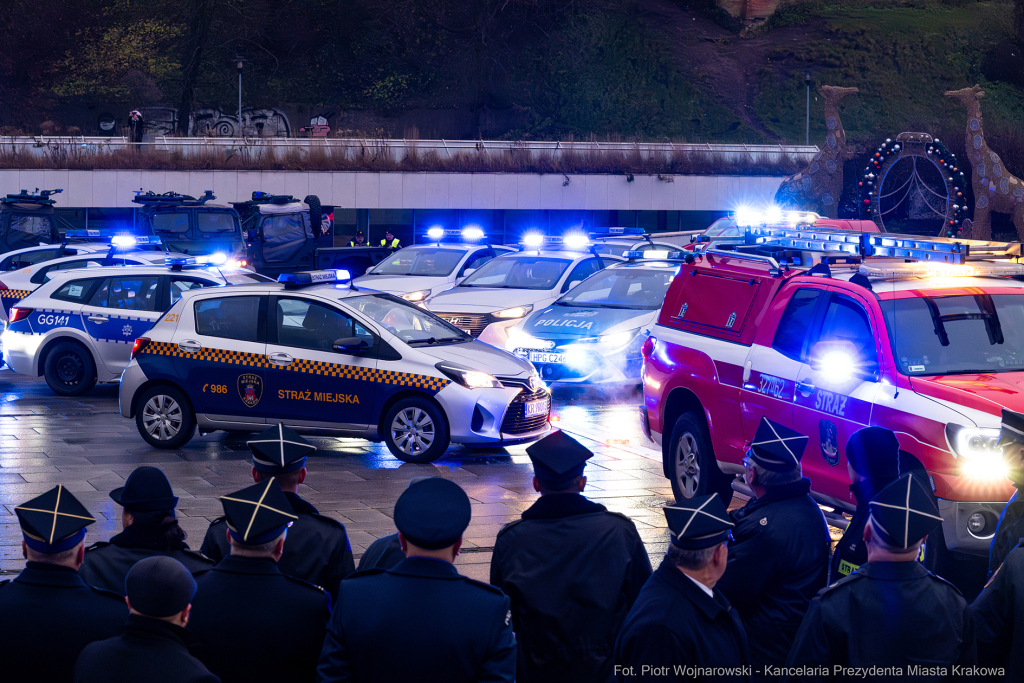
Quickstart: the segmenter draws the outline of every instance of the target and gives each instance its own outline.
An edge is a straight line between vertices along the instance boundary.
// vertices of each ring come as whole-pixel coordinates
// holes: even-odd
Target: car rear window
[[[260,296],[236,296],[197,301],[194,305],[197,334],[253,342],[258,341],[259,314]]]
[[[89,296],[93,288],[101,279],[83,279],[70,281],[58,288],[50,297],[54,299],[75,303],[83,303]]]

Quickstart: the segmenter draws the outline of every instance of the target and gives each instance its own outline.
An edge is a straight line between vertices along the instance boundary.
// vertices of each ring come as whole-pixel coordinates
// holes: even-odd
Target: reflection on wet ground
[[[87,542],[106,540],[120,530],[120,508],[107,496],[141,463],[163,468],[179,496],[179,518],[196,549],[210,521],[223,513],[217,497],[251,484],[247,435],[219,432],[196,438],[180,450],[164,451],[151,448],[138,435],[134,421],[119,416],[116,385],[100,385],[83,398],[54,397],[44,382],[1,370],[0,375],[0,571],[18,571],[23,565],[20,534],[13,507],[57,484],[63,484],[100,520],[90,527]],[[384,445],[361,440],[309,437],[319,449],[308,462],[309,476],[299,492],[326,514],[346,524],[357,558],[374,539],[393,533],[392,512],[394,502],[412,477],[436,474],[457,481],[473,500],[473,517],[459,563],[462,573],[486,581],[493,539],[503,524],[515,519],[538,498],[531,485],[532,468],[524,446],[482,451],[452,445],[445,457],[430,465],[404,464],[392,457]],[[555,390],[553,425],[572,433],[595,452],[587,469],[587,496],[633,518],[656,565],[667,543],[662,506],[672,501],[671,489],[663,474],[659,452],[642,436],[638,416],[639,394],[632,390]]]

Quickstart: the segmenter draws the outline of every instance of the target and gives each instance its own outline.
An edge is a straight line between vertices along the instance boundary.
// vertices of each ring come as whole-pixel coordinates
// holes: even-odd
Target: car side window
[[[772,347],[783,355],[793,360],[803,362],[807,361],[806,354],[810,346],[806,344],[818,301],[823,292],[817,289],[802,288],[797,290],[792,296],[779,322],[773,342]]]
[[[160,310],[159,304],[159,276],[136,276],[134,277],[115,277],[106,279],[89,300],[88,305],[92,306],[122,310],[153,312]]]
[[[561,290],[563,293],[569,290],[570,285],[574,282],[581,282],[601,269],[601,264],[597,258],[592,258],[583,261],[575,266],[566,280]]]
[[[13,214],[10,219],[10,225],[8,235],[8,243],[12,243],[16,240],[25,241],[31,243],[41,241],[50,242],[51,224],[50,216],[37,216]]]
[[[334,351],[334,341],[344,338],[357,337],[365,341],[369,348],[374,342],[372,334],[352,318],[328,306],[302,299],[282,298],[277,299],[275,308],[277,343],[284,346],[330,352]]]
[[[33,265],[53,259],[57,253],[57,249],[39,249],[7,257],[0,264],[0,271],[11,271],[32,266]]]
[[[194,303],[196,334],[253,342],[259,341],[259,320],[260,296],[235,296],[231,297],[201,299]]]
[[[467,270],[473,269],[477,269],[481,266],[495,257],[495,254],[490,249],[487,249],[476,252],[470,256],[459,272],[458,277],[464,276]]]
[[[182,293],[191,290],[209,286],[213,286],[214,283],[204,281],[191,278],[170,277],[170,304],[177,302],[180,298]]]
[[[845,296],[833,295],[824,316],[818,341],[842,341],[851,342],[859,354],[857,364],[867,372],[872,373],[878,370],[878,362],[874,336],[865,311],[860,305]]]
[[[85,268],[92,266],[103,266],[102,257],[91,259],[81,259],[54,264],[42,267],[34,273],[30,280],[33,284],[40,284],[44,282],[47,274],[55,271]]]
[[[93,288],[101,280],[97,279],[86,279],[84,280],[75,280],[67,282],[50,295],[52,299],[76,303],[83,303],[89,296]]]
[[[187,232],[189,228],[189,218],[187,212],[171,212],[167,213],[159,213],[152,216],[152,225],[154,232],[161,233],[183,234]]]

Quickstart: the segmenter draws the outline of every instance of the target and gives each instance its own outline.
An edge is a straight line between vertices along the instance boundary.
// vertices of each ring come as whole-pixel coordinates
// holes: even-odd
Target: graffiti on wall
[[[190,116],[189,127],[189,137],[290,137],[291,127],[287,116],[281,110],[270,108],[242,108],[242,126],[240,132],[237,113],[227,112],[212,108],[203,108],[194,111]],[[141,110],[145,120],[146,136],[156,137],[175,135],[178,123],[178,113],[174,107],[145,107]]]

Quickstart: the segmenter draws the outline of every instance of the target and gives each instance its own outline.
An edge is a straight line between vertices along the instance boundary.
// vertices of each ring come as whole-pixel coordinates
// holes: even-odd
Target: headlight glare
[[[501,388],[502,384],[493,376],[482,371],[462,367],[454,364],[442,362],[435,365],[435,368],[457,383],[469,389],[486,388]]]
[[[966,427],[954,424],[947,424],[945,432],[948,444],[952,452],[957,456],[959,473],[963,476],[979,479],[1005,479],[1009,473],[1003,456],[1002,447],[998,445],[1000,430],[995,428]]]
[[[401,298],[411,302],[419,302],[424,300],[430,295],[430,290],[420,290],[401,295]]]
[[[527,315],[532,311],[533,307],[532,305],[526,305],[522,306],[517,306],[492,313],[495,317],[503,319],[513,319],[525,317]]]

